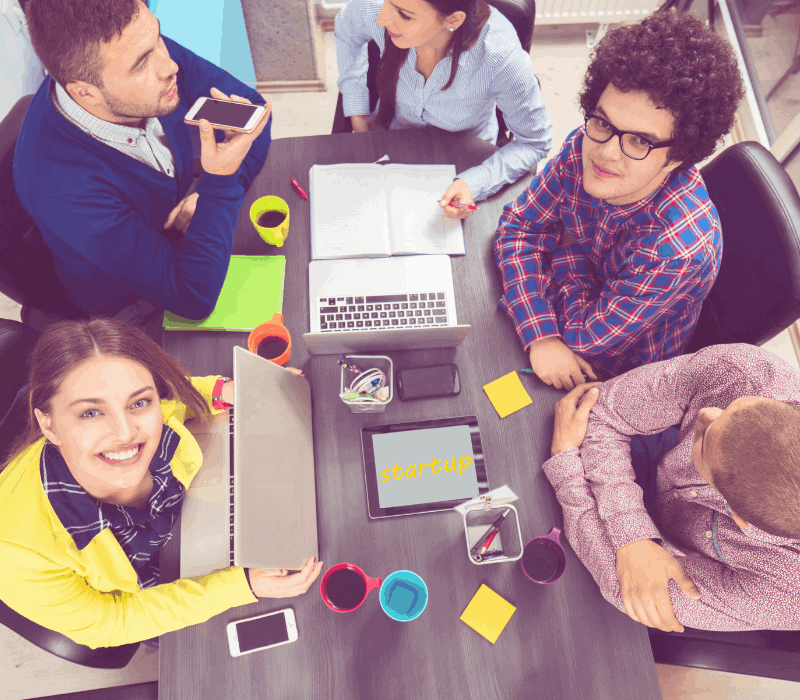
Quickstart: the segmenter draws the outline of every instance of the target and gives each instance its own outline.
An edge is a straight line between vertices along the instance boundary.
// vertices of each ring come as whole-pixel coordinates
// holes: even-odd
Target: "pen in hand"
[[[453,199],[451,199],[449,203],[446,203],[446,206],[448,206],[459,209],[468,209],[473,211],[477,211],[479,207],[472,205],[464,204]],[[440,200],[440,204],[444,204],[444,200]]]

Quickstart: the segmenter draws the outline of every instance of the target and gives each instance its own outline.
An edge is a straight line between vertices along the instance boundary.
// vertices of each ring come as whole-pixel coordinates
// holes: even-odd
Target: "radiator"
[[[636,21],[652,13],[662,4],[664,0],[536,0],[536,24],[599,23],[616,23],[628,21]]]

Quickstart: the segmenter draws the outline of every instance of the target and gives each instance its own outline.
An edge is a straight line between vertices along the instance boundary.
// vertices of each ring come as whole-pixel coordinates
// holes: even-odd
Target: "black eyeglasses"
[[[586,134],[590,139],[598,143],[607,143],[614,135],[619,137],[622,152],[628,157],[635,160],[643,160],[648,156],[651,150],[670,146],[674,144],[674,140],[654,143],[639,134],[619,130],[604,119],[591,113],[585,120]]]

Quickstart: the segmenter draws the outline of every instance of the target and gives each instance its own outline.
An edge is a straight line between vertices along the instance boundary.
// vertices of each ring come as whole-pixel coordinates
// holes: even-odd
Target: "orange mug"
[[[275,313],[270,321],[260,324],[252,330],[248,338],[248,350],[283,367],[288,361],[291,353],[291,340],[288,330],[283,323],[282,313]]]

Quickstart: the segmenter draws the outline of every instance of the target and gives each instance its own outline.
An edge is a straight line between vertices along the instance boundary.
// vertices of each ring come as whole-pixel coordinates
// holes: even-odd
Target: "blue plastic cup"
[[[383,580],[379,594],[379,601],[382,608],[389,617],[398,621],[410,621],[419,617],[426,608],[428,600],[428,589],[423,579],[416,573],[406,570],[395,571]]]

